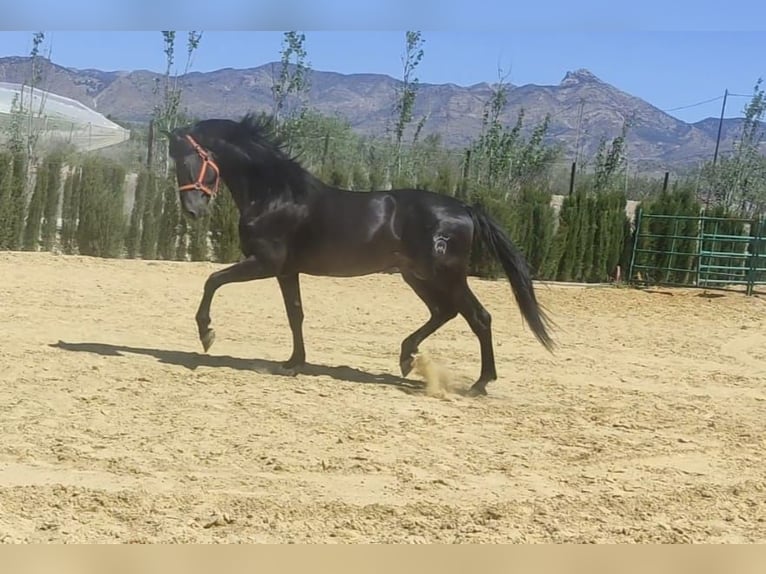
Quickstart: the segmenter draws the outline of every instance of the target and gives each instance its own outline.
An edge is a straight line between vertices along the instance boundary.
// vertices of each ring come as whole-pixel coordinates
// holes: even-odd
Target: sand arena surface
[[[705,298],[697,290],[641,291],[630,289],[538,286],[539,295],[559,325],[557,355],[550,356],[523,325],[507,283],[472,280],[473,288],[492,314],[500,380],[488,386],[489,397],[473,399],[448,392],[443,399],[427,395],[422,382],[397,377],[399,342],[426,319],[427,310],[396,274],[349,279],[302,278],[309,373],[291,377],[270,373],[290,352],[290,333],[275,280],[225,286],[214,300],[211,314],[218,337],[208,356],[201,354],[193,318],[205,278],[218,265],[110,260],[37,254],[0,253],[0,540],[7,542],[426,542],[657,541],[766,542],[766,387],[766,299],[732,294]],[[468,387],[479,372],[478,343],[459,316],[427,341],[422,347],[459,388]]]

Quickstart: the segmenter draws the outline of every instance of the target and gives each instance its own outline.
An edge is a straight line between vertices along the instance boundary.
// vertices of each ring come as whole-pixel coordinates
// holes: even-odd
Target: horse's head
[[[192,135],[179,130],[163,131],[169,141],[169,154],[175,163],[176,175],[181,204],[185,213],[194,218],[203,215],[207,212],[209,202],[218,192],[220,176],[220,171],[210,151],[202,147]]]

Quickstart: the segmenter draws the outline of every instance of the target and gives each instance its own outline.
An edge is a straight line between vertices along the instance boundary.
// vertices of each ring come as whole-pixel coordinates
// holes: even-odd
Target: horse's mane
[[[243,117],[239,123],[247,151],[252,155],[254,160],[258,160],[259,154],[266,152],[270,152],[282,159],[287,160],[295,160],[286,153],[287,141],[279,134],[276,128],[276,124],[272,116],[263,113],[259,114],[249,113]]]
[[[273,116],[263,113],[248,113],[239,122],[226,119],[208,119],[197,122],[191,129],[191,133],[201,134],[213,147],[222,148],[218,151],[228,152],[249,163],[260,163],[278,160],[293,160],[286,151],[286,142],[282,136],[278,134]]]
[[[302,167],[298,161],[286,151],[287,143],[282,135],[278,133],[273,117],[264,113],[248,113],[239,121],[219,119],[211,119],[199,121],[190,129],[191,133],[201,135],[214,151],[236,169],[248,170],[255,169],[260,180],[268,180],[267,186],[275,191],[287,184],[294,194],[301,195],[305,190],[306,178],[311,178],[310,173]]]

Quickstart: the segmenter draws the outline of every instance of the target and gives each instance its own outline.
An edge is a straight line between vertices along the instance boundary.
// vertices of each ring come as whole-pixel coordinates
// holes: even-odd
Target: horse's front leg
[[[206,353],[215,341],[215,333],[211,326],[210,310],[212,299],[216,291],[222,286],[229,283],[242,282],[271,277],[275,276],[275,269],[272,259],[251,256],[246,259],[214,273],[209,276],[205,284],[203,295],[196,314],[196,319],[200,340]]]

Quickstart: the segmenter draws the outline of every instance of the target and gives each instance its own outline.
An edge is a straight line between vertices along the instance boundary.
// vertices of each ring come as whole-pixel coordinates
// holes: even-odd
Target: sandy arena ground
[[[701,291],[538,286],[538,294],[559,325],[557,355],[550,356],[523,325],[506,282],[471,281],[493,317],[500,380],[490,385],[488,398],[472,399],[451,391],[443,398],[429,396],[416,376],[405,382],[396,375],[399,342],[426,319],[426,308],[395,274],[354,279],[302,278],[310,372],[293,378],[273,373],[276,362],[288,357],[290,336],[276,280],[225,286],[213,302],[212,315],[218,338],[209,355],[201,354],[193,319],[204,279],[217,265],[106,260],[38,254],[0,253],[0,541],[14,542],[766,542],[766,299],[733,293],[704,297]],[[464,389],[479,372],[478,344],[462,319],[456,318],[421,347]]]

